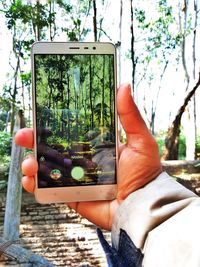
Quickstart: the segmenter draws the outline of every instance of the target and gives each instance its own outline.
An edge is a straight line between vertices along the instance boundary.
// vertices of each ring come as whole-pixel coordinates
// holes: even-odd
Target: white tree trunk
[[[4,224],[4,231],[3,235],[4,239],[9,240],[15,240],[19,238],[20,212],[21,214],[21,200],[22,190],[21,179],[22,175],[21,172],[21,165],[23,157],[24,151],[24,149],[16,145],[13,138],[11,156],[11,161],[10,165],[8,182],[5,213]],[[16,119],[15,126],[14,125],[13,137],[14,137],[16,131],[23,127],[24,127],[24,123],[23,112],[19,110],[19,113]]]
[[[186,122],[186,128],[185,132],[186,136],[186,160],[194,160],[195,158],[195,142],[196,138],[195,127],[194,107],[194,99],[192,98],[188,106],[188,108],[186,112],[187,119]]]

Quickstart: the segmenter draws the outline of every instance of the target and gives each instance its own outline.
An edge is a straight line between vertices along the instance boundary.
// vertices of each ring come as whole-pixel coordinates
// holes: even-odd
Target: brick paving
[[[22,246],[31,250],[35,253],[43,256],[51,263],[55,266],[90,267],[107,267],[105,256],[97,237],[96,232],[96,227],[88,221],[80,216],[63,204],[41,205],[36,203],[26,204],[22,204],[20,232],[20,242]],[[25,267],[28,265],[20,265],[15,262],[2,259],[0,259],[0,266],[16,266]],[[0,208],[0,234],[2,235],[3,228],[4,208],[2,205]],[[110,236],[110,232],[104,232],[105,237],[109,242]]]

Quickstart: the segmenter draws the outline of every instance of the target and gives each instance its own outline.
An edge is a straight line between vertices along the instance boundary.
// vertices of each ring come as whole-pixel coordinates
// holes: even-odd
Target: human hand
[[[119,89],[117,95],[117,108],[119,117],[122,125],[126,133],[127,140],[126,144],[120,144],[119,149],[118,170],[118,190],[116,199],[109,201],[79,202],[73,203],[67,203],[70,207],[74,209],[84,217],[99,226],[110,231],[112,224],[113,218],[116,211],[121,202],[125,200],[127,196],[152,180],[161,173],[161,165],[158,151],[158,147],[154,139],[148,129],[137,108],[132,99],[130,85],[124,84]],[[25,159],[22,164],[22,171],[25,175],[22,179],[23,187],[29,192],[34,192],[35,183],[34,178],[38,168],[37,161],[32,156]],[[16,144],[29,148],[33,148],[33,131],[30,129],[22,129],[16,134],[15,138]]]

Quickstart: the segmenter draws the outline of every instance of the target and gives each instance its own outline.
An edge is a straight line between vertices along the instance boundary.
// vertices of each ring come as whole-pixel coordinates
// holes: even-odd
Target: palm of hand
[[[126,145],[122,145],[121,151],[119,159],[118,174],[118,202],[121,203],[128,195],[146,184],[157,176],[161,171],[161,166],[160,161],[157,144],[151,135],[147,132],[147,136],[141,135],[142,136],[136,135],[131,140],[131,144],[129,141]]]

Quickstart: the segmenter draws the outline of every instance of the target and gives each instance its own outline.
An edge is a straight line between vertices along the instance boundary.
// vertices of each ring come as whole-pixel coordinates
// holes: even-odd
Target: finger
[[[34,193],[35,185],[35,181],[34,177],[27,176],[23,176],[25,177],[22,177],[22,185],[25,190],[30,193]]]
[[[131,95],[131,88],[129,84],[125,84],[121,86],[120,87],[117,94],[117,108],[119,117],[122,125],[127,135],[132,134],[140,134],[144,132],[148,132],[148,131],[147,127],[136,105],[135,104]]]
[[[15,138],[15,143],[20,146],[32,149],[33,147],[34,142],[33,133],[33,129],[28,128],[25,128],[21,129],[16,133]]]
[[[22,163],[22,173],[27,176],[35,176],[38,170],[38,164],[36,160],[33,156],[30,156],[26,158]]]

